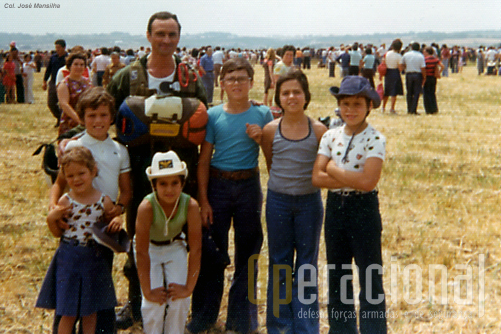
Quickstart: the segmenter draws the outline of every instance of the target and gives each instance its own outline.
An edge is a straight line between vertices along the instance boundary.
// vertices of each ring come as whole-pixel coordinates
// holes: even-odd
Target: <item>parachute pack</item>
[[[131,65],[130,86],[130,96],[125,99],[119,108],[116,120],[117,136],[122,143],[129,146],[137,146],[157,140],[167,141],[169,145],[177,147],[190,147],[201,144],[205,138],[205,131],[208,118],[207,110],[204,104],[196,98],[187,96],[195,96],[198,77],[195,71],[189,64],[177,63],[177,77],[175,81],[164,87],[160,86],[163,95],[154,94],[155,90],[149,90],[145,71],[139,59]],[[178,97],[172,95],[180,95],[185,97]]]
[[[201,101],[195,98],[182,98],[173,96],[161,97],[153,95],[149,97],[135,96],[128,96],[119,108],[116,120],[117,134],[118,138],[123,144],[131,146],[136,146],[149,143],[153,140],[168,140],[170,145],[177,147],[190,147],[201,144],[205,138],[208,116],[206,107]]]

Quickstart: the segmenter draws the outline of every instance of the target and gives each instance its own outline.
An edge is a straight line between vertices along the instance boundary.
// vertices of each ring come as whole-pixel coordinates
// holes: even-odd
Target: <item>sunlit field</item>
[[[501,230],[500,171],[501,77],[478,76],[474,65],[469,63],[460,74],[453,74],[438,81],[439,114],[425,116],[421,98],[418,111],[421,116],[407,116],[404,96],[397,99],[397,115],[382,114],[381,109],[373,110],[367,120],[387,137],[387,154],[378,188],[383,225],[384,288],[386,292],[389,333],[499,333],[501,326]],[[46,92],[41,90],[42,74],[35,74],[35,105],[0,105],[0,297],[0,333],[51,333],[53,312],[33,308],[45,273],[58,242],[48,231],[45,221],[48,210],[48,185],[41,167],[41,156],[31,156],[37,147],[56,138],[55,122],[46,105]],[[328,91],[329,87],[340,83],[339,70],[334,78],[328,78],[328,70],[315,67],[307,71],[312,97],[307,113],[314,118],[333,114],[336,103]],[[259,263],[258,293],[260,333],[266,333],[267,240],[265,236]],[[321,333],[328,332],[324,241],[322,236],[319,263]],[[126,257],[121,253],[115,257],[114,268],[115,286],[119,303],[123,306],[127,297],[127,285],[121,269]],[[251,98],[262,102],[263,92],[263,66],[255,65],[256,73]],[[224,332],[227,290],[218,322],[212,333]],[[264,160],[261,156],[260,162],[263,193],[266,194],[267,175]],[[226,284],[230,285],[233,268],[231,264],[227,271]],[[137,325],[120,333],[141,333]],[[219,103],[219,89],[215,89],[214,102]],[[263,216],[263,230],[267,226]]]

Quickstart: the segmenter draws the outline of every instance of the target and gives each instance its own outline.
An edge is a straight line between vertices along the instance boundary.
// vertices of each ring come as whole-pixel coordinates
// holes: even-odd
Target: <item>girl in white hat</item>
[[[138,272],[143,298],[141,307],[144,332],[157,334],[162,333],[183,333],[190,303],[189,299],[195,286],[199,273],[201,254],[201,220],[198,202],[182,191],[188,172],[185,162],[181,161],[175,152],[170,151],[165,153],[156,153],[153,158],[151,166],[147,168],[146,173],[152,185],[153,192],[145,197],[138,209],[136,225],[135,248]],[[188,243],[190,251],[189,261],[183,228],[186,223],[188,228]]]

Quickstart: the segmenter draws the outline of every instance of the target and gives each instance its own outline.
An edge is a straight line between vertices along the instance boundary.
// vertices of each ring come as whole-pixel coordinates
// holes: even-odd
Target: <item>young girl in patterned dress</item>
[[[50,230],[56,237],[60,237],[60,243],[46,275],[37,302],[35,306],[50,309],[55,309],[56,315],[62,316],[59,325],[58,334],[71,333],[76,319],[82,317],[83,334],[94,334],[96,323],[96,312],[114,307],[117,303],[110,269],[101,245],[97,244],[92,237],[92,228],[95,223],[105,220],[105,215],[113,209],[113,204],[110,198],[106,196],[92,186],[92,182],[97,173],[96,163],[90,151],[83,147],[75,147],[66,151],[62,159],[61,166],[62,171],[70,188],[69,192],[61,197],[56,207],[50,211],[47,220]],[[110,223],[107,231],[113,233],[120,230],[120,223]],[[57,221],[64,219],[70,228],[63,230],[59,227]]]
[[[385,300],[382,278],[381,232],[382,228],[378,199],[378,193],[375,189],[379,180],[385,155],[385,138],[365,120],[371,109],[380,106],[380,98],[367,79],[359,76],[348,76],[343,79],[340,88],[332,87],[331,92],[337,99],[344,125],[326,132],[321,140],[317,157],[313,169],[312,182],[315,186],[329,189],[326,206],[325,223],[325,237],[327,261],[332,268],[329,272],[329,300],[328,309],[330,333],[386,333]],[[357,327],[352,280],[352,259],[358,267],[360,288],[360,311],[359,316],[360,332]]]

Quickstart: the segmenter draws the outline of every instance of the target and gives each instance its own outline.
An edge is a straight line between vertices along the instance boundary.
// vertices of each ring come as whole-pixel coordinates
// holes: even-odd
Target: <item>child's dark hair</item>
[[[78,146],[69,149],[65,151],[63,156],[61,160],[61,171],[64,176],[64,169],[71,163],[76,163],[81,164],[87,167],[91,171],[98,167],[90,150],[82,146]]]
[[[244,58],[236,57],[238,58],[232,58],[225,62],[224,63],[222,67],[220,76],[221,80],[224,80],[225,75],[232,72],[240,70],[246,70],[247,73],[252,82],[253,81],[254,71],[252,65]]]
[[[185,184],[186,178],[184,175],[174,175],[177,176],[180,178],[182,186],[186,185]],[[154,191],[156,191],[155,186],[156,188],[156,183],[158,178],[155,178],[151,180],[152,187]]]
[[[115,101],[113,97],[102,87],[98,86],[99,87],[92,87],[88,89],[83,93],[81,95],[79,99],[76,107],[76,111],[80,119],[80,120],[84,121],[85,114],[85,110],[89,108],[93,110],[97,109],[99,106],[103,105],[107,106],[110,112],[111,118],[113,121],[115,117]]]
[[[305,74],[299,69],[295,70],[294,69],[289,71],[285,74],[279,77],[276,84],[275,95],[275,102],[283,111],[280,101],[280,96],[281,86],[284,82],[292,80],[297,80],[301,87],[305,96],[306,101],[303,108],[306,109],[311,99],[311,94],[309,90],[309,86],[307,78]]]
[[[68,69],[70,69],[72,64],[75,59],[81,59],[85,62],[83,63],[86,64],[87,58],[84,52],[74,52],[69,55],[66,61],[66,65]]]
[[[292,51],[294,56],[295,56],[296,52],[296,50],[295,46],[291,45],[284,45],[281,50],[282,56],[283,57],[287,51]]]

